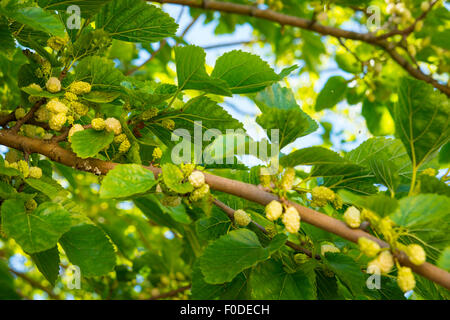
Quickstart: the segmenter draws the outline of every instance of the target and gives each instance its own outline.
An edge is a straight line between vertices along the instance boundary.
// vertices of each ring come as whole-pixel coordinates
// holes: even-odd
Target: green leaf
[[[163,176],[163,180],[167,187],[173,191],[180,194],[185,194],[193,191],[193,186],[188,182],[181,182],[184,180],[184,176],[181,170],[175,165],[169,163],[165,163],[167,164],[162,165]]]
[[[80,267],[82,276],[88,277],[105,275],[114,269],[116,262],[115,250],[110,241],[102,230],[95,225],[87,224],[82,224],[73,227],[60,238],[60,243],[71,263]]]
[[[236,129],[243,128],[242,123],[235,119],[226,111],[214,101],[207,97],[197,97],[188,101],[184,107],[183,113],[173,118],[177,128],[186,129],[193,133],[195,128],[194,121],[201,121],[202,130],[213,129],[217,129],[224,132],[228,129]]]
[[[10,30],[8,26],[8,22],[5,17],[0,17],[0,46],[8,56],[12,55],[15,49],[15,42]]]
[[[250,53],[238,50],[234,50],[224,54],[217,59],[214,69],[211,75],[211,77],[224,80],[228,85],[232,93],[238,93],[240,94],[256,92],[261,90],[275,82],[279,81],[280,77],[269,67],[269,65],[258,56]]]
[[[442,148],[440,151],[439,156],[439,163],[444,166],[449,165],[450,163],[450,144],[448,141]]]
[[[347,80],[340,76],[334,76],[329,78],[320,92],[317,98],[315,106],[315,111],[320,111],[324,109],[330,109],[332,108],[345,97],[346,92],[347,88]]]
[[[366,121],[367,127],[372,134],[376,136],[391,135],[395,134],[395,124],[389,111],[388,107],[384,104],[378,101],[371,102],[366,98],[363,102],[361,114],[363,115]]]
[[[336,153],[328,149],[321,147],[310,147],[294,151],[288,155],[281,158],[279,163],[284,167],[294,167],[300,165],[313,165],[314,167],[311,172],[311,176],[317,176],[328,177],[348,175],[361,172],[362,167],[343,158]]]
[[[275,129],[279,130],[279,144],[281,148],[294,141],[298,138],[309,134],[315,131],[318,127],[317,123],[313,120],[305,113],[301,109],[296,102],[295,98],[291,90],[287,88],[282,88],[279,84],[275,84],[256,95],[255,102],[262,112],[255,121],[264,128],[270,137],[270,130]]]
[[[365,278],[364,274],[360,269],[356,262],[350,257],[343,254],[335,253],[329,253],[329,252],[325,254],[324,263],[331,269],[347,288],[349,288],[354,295],[361,294],[365,286]]]
[[[160,9],[141,0],[115,0],[105,5],[96,16],[96,26],[109,32],[112,37],[119,40],[131,42],[156,42],[168,37],[174,36],[178,26],[173,19],[166,13]]]
[[[205,67],[205,58],[206,54],[202,48],[192,45],[181,47],[176,47],[175,50],[176,66],[179,90],[189,89],[202,90],[211,93],[220,95],[231,96],[232,94],[228,87],[227,83],[223,80],[211,77],[207,74]]]
[[[398,225],[407,228],[409,231],[436,248],[444,248],[450,244],[450,239],[448,236],[448,231],[450,227],[450,211],[447,209],[450,208],[450,198],[441,195],[431,194],[418,194],[420,195],[406,197],[399,200],[399,207],[391,216],[392,220]]]
[[[238,229],[230,232],[209,245],[200,259],[200,267],[207,283],[217,284],[231,281],[237,274],[250,267],[255,265],[259,262],[269,258],[270,254],[280,247],[278,240],[276,248],[272,247],[263,248],[255,233],[247,229]]]
[[[55,197],[64,195],[68,193],[59,183],[51,178],[47,177],[41,177],[40,179],[30,178],[24,180],[26,184],[30,186],[34,189],[39,191],[43,193],[51,199],[54,199]]]
[[[87,129],[82,131],[76,132],[71,138],[71,148],[79,157],[83,158],[87,158],[96,156],[100,151],[109,146],[112,142],[114,138],[114,132],[108,132],[105,130],[101,131],[97,131],[93,129]]]
[[[26,7],[22,8],[18,8],[17,10],[6,12],[0,8],[0,13],[1,11],[9,17],[38,31],[41,31],[55,36],[64,37],[65,35],[65,31],[64,27],[61,22],[56,16],[49,12],[44,10],[39,7]]]
[[[362,72],[362,66],[361,64],[352,54],[348,53],[342,53],[340,54],[336,54],[336,56],[335,60],[338,66],[343,70],[350,73],[356,74]]]
[[[93,90],[110,91],[119,91],[122,89],[120,85],[124,78],[123,72],[116,68],[113,61],[103,57],[95,56],[91,56],[83,59],[75,66],[75,79],[73,80],[87,82],[91,84]]]
[[[37,89],[29,87],[22,87],[20,89],[31,96],[43,97],[48,98],[55,98],[59,97],[63,95],[63,93],[56,93],[56,94],[48,92],[49,91],[41,90],[41,91]]]
[[[369,162],[370,168],[373,173],[378,180],[380,182],[390,190],[392,195],[394,194],[399,182],[399,178],[398,171],[393,162],[384,160],[380,160],[375,158],[371,158]]]
[[[441,268],[450,272],[450,247],[446,247],[442,253],[437,263],[437,265]]]
[[[100,198],[124,198],[144,193],[152,188],[156,183],[153,173],[149,169],[144,169],[141,165],[133,164],[120,164],[108,172],[102,182],[100,190]]]
[[[58,249],[56,246],[53,248],[40,252],[35,253],[30,255],[33,261],[36,265],[38,269],[50,283],[54,286],[59,274],[59,265],[60,261]]]
[[[393,172],[394,176],[397,174],[404,179],[410,180],[412,169],[410,160],[405,149],[400,140],[396,139],[391,139],[380,137],[375,137],[369,139],[362,143],[362,144],[345,155],[345,159],[372,170],[370,162],[373,159],[380,162],[386,162],[390,163],[391,169],[395,169]]]
[[[38,5],[47,10],[55,10],[66,11],[69,6],[75,5],[79,7],[81,16],[85,18],[89,17],[98,12],[102,6],[111,1],[112,0],[38,0]]]
[[[263,300],[303,300],[316,299],[316,294],[314,273],[308,275],[304,272],[300,270],[293,273],[286,272],[282,263],[276,260],[271,259],[260,263],[251,271],[249,283],[251,290],[251,295],[252,299]]]
[[[2,217],[2,226],[3,230],[7,235],[15,240],[22,248],[26,252],[30,254],[50,249],[54,247],[61,236],[70,229],[71,223],[71,219],[69,213],[60,205],[55,203],[45,202],[41,204],[32,212],[26,212],[23,201],[17,200],[6,200],[2,205],[1,209]]]
[[[450,129],[449,125],[450,113],[450,100],[443,94],[433,88],[433,86],[422,81],[409,78],[403,78],[400,84],[398,93],[399,97],[398,103],[394,106],[394,115],[396,127],[396,134],[402,141],[412,161],[413,166],[417,167],[435,154],[443,144],[449,141],[450,137]]]
[[[230,219],[228,217],[223,211],[214,206],[210,217],[205,217],[200,219],[196,221],[195,225],[197,234],[200,239],[205,240],[212,240],[217,238],[225,234],[229,229],[231,225]]]
[[[0,300],[16,300],[20,299],[20,296],[16,293],[14,284],[14,280],[10,272],[9,272],[7,264],[2,260],[0,260]]]
[[[82,99],[95,103],[108,103],[113,101],[120,96],[120,92],[113,92],[95,91],[91,91],[91,92],[87,94],[82,96]]]
[[[431,193],[443,195],[450,197],[450,186],[443,181],[433,176],[425,175],[427,174],[423,174],[418,177],[418,184],[416,187],[420,192],[421,193]]]

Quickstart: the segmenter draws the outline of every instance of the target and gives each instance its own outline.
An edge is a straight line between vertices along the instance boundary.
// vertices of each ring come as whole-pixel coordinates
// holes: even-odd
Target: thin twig
[[[187,285],[168,292],[153,296],[148,300],[156,300],[171,297],[176,296],[177,294],[185,291],[191,289],[191,285]]]

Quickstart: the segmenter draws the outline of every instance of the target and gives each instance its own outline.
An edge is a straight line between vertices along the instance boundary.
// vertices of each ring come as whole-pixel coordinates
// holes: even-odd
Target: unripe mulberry
[[[118,150],[119,150],[120,153],[124,153],[128,152],[129,148],[130,150],[131,145],[128,139],[125,139],[120,145]]]
[[[63,103],[56,99],[51,99],[47,104],[47,110],[55,114],[62,113],[62,114],[66,114],[68,111],[68,107]]]
[[[281,180],[281,188],[286,191],[287,191],[291,190],[295,179],[295,169],[291,168],[287,168]]]
[[[328,202],[331,202],[335,200],[335,195],[334,191],[328,188],[323,186],[318,186],[320,187],[315,187],[313,188],[311,193],[312,197],[312,200],[311,205],[315,207],[321,207],[325,206]]]
[[[151,108],[144,111],[141,115],[142,120],[146,121],[154,117],[158,114],[159,110],[159,109],[155,107],[151,107]]]
[[[273,221],[277,220],[282,214],[283,210],[282,204],[279,202],[275,200],[272,200],[267,206],[266,204],[265,210],[266,216],[268,220]]]
[[[203,173],[199,171],[194,171],[189,175],[188,179],[191,184],[194,188],[199,188],[205,184],[205,177]]]
[[[100,118],[94,118],[91,122],[92,128],[97,131],[101,131],[105,129],[106,125],[104,119]]]
[[[125,140],[127,139],[127,138],[126,134],[122,133],[123,134],[120,134],[114,137],[114,143],[120,144],[121,143]]]
[[[29,168],[29,177],[31,178],[40,179],[42,176],[42,169],[38,167],[34,166],[33,166]]]
[[[65,45],[66,44],[66,40],[62,38],[57,36],[53,36],[47,40],[47,45],[51,48],[56,51],[60,51]]]
[[[43,90],[40,85],[36,84],[37,83],[33,83],[27,86],[27,87],[34,90],[41,92],[43,91]]]
[[[185,177],[189,177],[189,176],[195,169],[195,164],[189,163],[186,164],[182,163],[180,165],[181,171],[182,169],[183,174]],[[162,157],[162,153],[161,151],[161,155]]]
[[[300,225],[300,215],[299,215],[297,210],[293,207],[288,207],[283,215],[282,220],[282,221],[285,226],[286,230],[291,233],[295,233],[299,231]]]
[[[65,114],[63,113],[60,113],[52,115],[49,121],[49,127],[54,130],[59,131],[66,122],[67,118]]]
[[[331,243],[328,242],[321,245],[321,255],[326,255],[324,254],[328,252],[333,253],[339,253],[340,251],[339,247],[338,249],[333,243]]]
[[[424,263],[426,260],[426,254],[424,250],[420,245],[415,244],[411,244],[407,246],[406,252],[411,262],[416,265],[420,265]]]
[[[302,264],[308,261],[309,259],[309,258],[306,254],[302,253],[298,253],[294,255],[294,260],[296,264]]]
[[[209,192],[210,188],[208,184],[205,184],[200,187],[201,188],[196,189],[192,192],[190,196],[190,200],[194,202],[199,200],[203,198],[209,194]]]
[[[394,260],[392,254],[388,251],[382,251],[378,256],[377,258],[369,262],[367,269],[367,273],[371,273],[371,274],[379,272],[384,273],[389,273],[393,267],[394,265]]]
[[[251,217],[243,210],[239,209],[234,212],[234,221],[238,226],[245,227],[251,222]]]
[[[411,269],[408,267],[400,267],[398,270],[397,281],[398,285],[403,292],[406,292],[414,289],[416,282],[413,274]]]
[[[36,209],[37,208],[37,204],[35,200],[34,199],[30,199],[25,202],[25,207],[26,209],[31,211]]]
[[[344,220],[346,224],[352,228],[357,228],[359,227],[361,223],[360,216],[360,212],[356,207],[352,206],[348,208],[347,209],[344,214]]]
[[[157,147],[153,150],[152,155],[154,161],[160,159],[161,159],[162,155],[162,150],[158,147]]]
[[[91,90],[91,86],[89,83],[82,81],[74,81],[69,87],[69,91],[77,95],[85,94],[90,92]]]
[[[71,137],[72,137],[74,133],[81,131],[85,130],[84,129],[84,127],[80,124],[74,124],[70,129],[68,135],[68,139],[70,143],[71,141]]]
[[[25,118],[26,112],[24,108],[17,108],[15,111],[15,116],[17,120],[22,119],[24,116]]]
[[[65,91],[64,98],[67,99],[69,101],[74,102],[72,101],[77,101],[78,99],[77,95],[71,92],[67,91],[66,93]]]
[[[89,107],[81,102],[73,101],[70,105],[73,109],[76,114],[81,117],[87,114],[89,110]]]
[[[17,163],[17,168],[23,176],[25,178],[27,178],[29,175],[29,167],[27,162],[23,160],[19,160]]]
[[[46,88],[49,92],[54,93],[59,92],[61,89],[61,83],[59,79],[55,77],[50,77],[46,83]]]
[[[374,241],[364,237],[360,237],[358,240],[358,244],[360,249],[363,253],[369,257],[373,257],[377,255],[380,250],[380,248],[379,244]]]
[[[428,11],[430,7],[430,5],[428,1],[423,1],[420,6],[421,10],[424,11]]]
[[[172,131],[173,129],[174,131],[175,126],[175,122],[171,119],[164,119],[162,122],[162,126],[167,129]]]
[[[122,127],[120,121],[115,118],[111,117],[105,120],[105,129],[109,132],[114,132],[115,135],[119,135],[122,131]]]
[[[50,118],[50,116],[49,111],[48,111],[46,106],[41,106],[35,113],[34,115],[36,120],[42,122],[48,121]]]
[[[260,178],[260,182],[263,187],[268,188],[271,186],[271,175],[262,175],[261,173]]]
[[[166,196],[162,198],[161,202],[164,206],[169,207],[175,207],[181,204],[181,197],[177,196]]]

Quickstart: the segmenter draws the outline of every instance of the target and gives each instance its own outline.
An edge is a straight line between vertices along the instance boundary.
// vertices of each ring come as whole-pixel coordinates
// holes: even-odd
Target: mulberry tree
[[[449,96],[450,14],[443,1],[411,0],[318,1],[242,0],[227,1],[175,0],[146,1],[140,0],[3,0],[0,4],[0,145],[0,232],[0,299],[66,298],[93,299],[449,299],[450,282]],[[217,35],[232,34],[241,40],[199,47],[189,36],[194,27],[202,38],[206,26]],[[238,37],[244,26],[252,28],[247,40]],[[209,51],[219,52],[214,62],[206,64]],[[255,136],[255,128],[267,132],[262,139]]]

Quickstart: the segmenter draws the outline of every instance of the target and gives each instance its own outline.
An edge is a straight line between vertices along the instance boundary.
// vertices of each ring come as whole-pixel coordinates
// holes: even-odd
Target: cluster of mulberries
[[[200,200],[208,195],[210,191],[210,187],[209,186],[205,181],[205,177],[203,173],[199,171],[194,171],[188,176],[188,180],[191,185],[195,188],[194,191],[190,194],[189,199],[193,202],[199,201]]]
[[[30,167],[26,161],[22,160],[20,160],[16,162],[11,162],[11,163],[6,160],[5,161],[4,165],[8,168],[12,168],[17,170],[21,173],[24,178],[31,178],[40,179],[42,176],[42,169],[38,167],[34,166]]]
[[[317,186],[319,187],[314,187],[311,192],[312,199],[311,204],[311,206],[316,207],[323,207],[327,205],[329,203],[333,203],[334,207],[338,209],[342,207],[342,201],[340,197],[332,190],[324,186]]]
[[[283,207],[281,203],[273,199],[269,204],[266,205],[265,210],[266,216],[268,220],[274,221],[281,217],[282,217],[282,221],[287,231],[291,233],[296,233],[300,228],[300,221],[301,219],[299,214],[295,207],[291,206],[286,207],[283,215]]]

